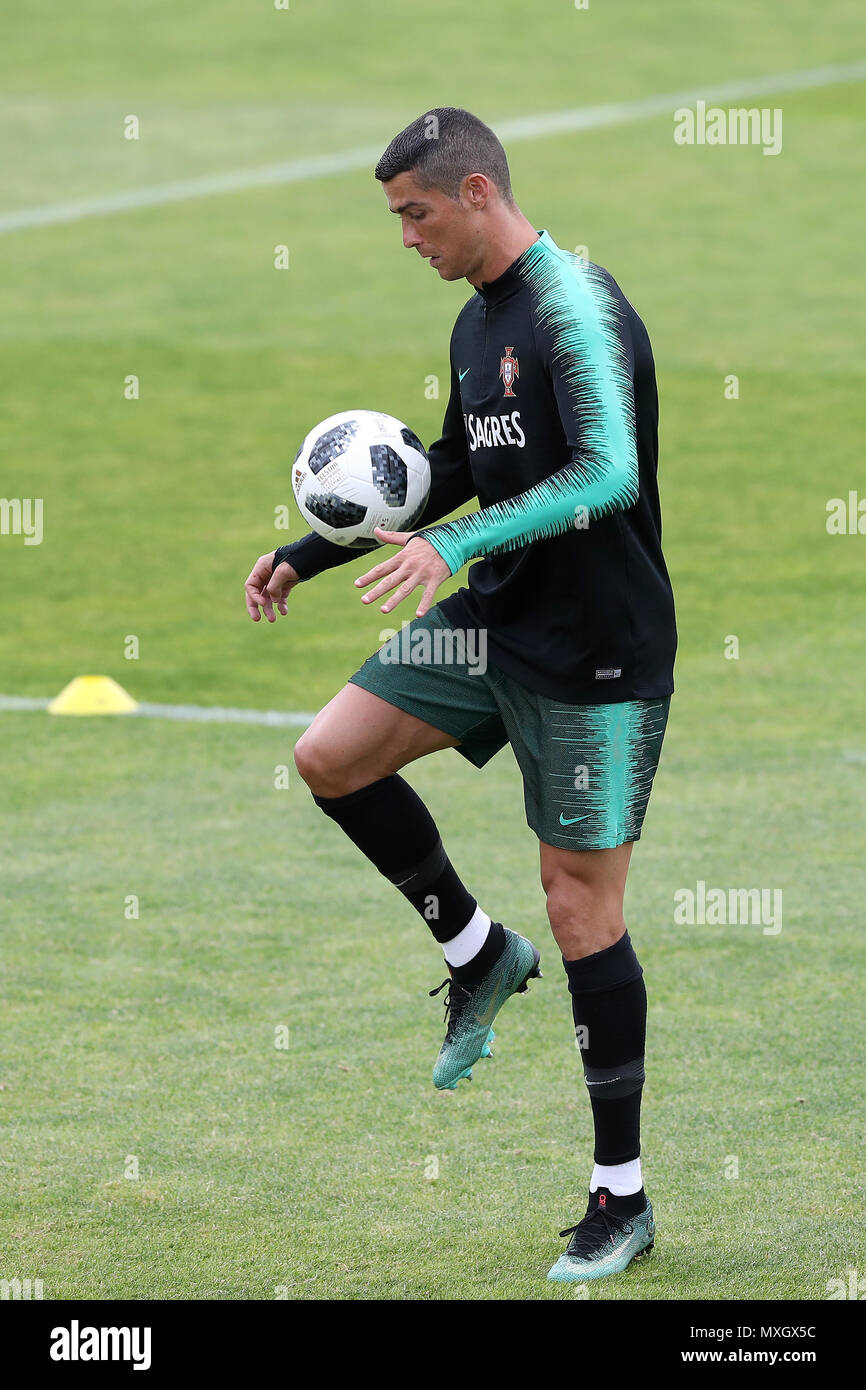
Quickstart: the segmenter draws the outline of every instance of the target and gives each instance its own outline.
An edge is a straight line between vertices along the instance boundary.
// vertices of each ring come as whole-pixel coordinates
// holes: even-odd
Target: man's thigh
[[[451,737],[448,743],[438,746],[453,746],[476,767],[481,767],[509,741],[487,671],[486,646],[482,658],[473,633],[452,627],[437,605],[424,616],[406,625],[351,677],[351,682],[420,722]]]
[[[349,683],[322,709],[296,746],[296,759],[303,774],[311,772],[310,782],[317,778],[339,778],[340,786],[336,794],[347,795],[372,781],[392,774],[408,763],[438,750],[456,746],[458,739],[355,684]]]
[[[296,762],[306,781],[320,795],[343,795],[395,772],[412,761],[443,748],[456,748],[478,768],[508,741],[498,708],[479,663],[471,660],[474,650],[434,607],[426,616],[411,623],[368,659],[333,700],[326,705],[296,746]]]
[[[541,882],[546,893],[563,896],[571,900],[573,909],[578,915],[584,912],[593,921],[600,912],[621,918],[626,881],[634,842],[626,842],[614,848],[581,850],[565,849],[539,840],[539,857]]]

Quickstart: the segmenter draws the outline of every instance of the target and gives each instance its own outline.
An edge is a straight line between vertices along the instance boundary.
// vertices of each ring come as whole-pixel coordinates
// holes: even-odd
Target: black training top
[[[451,338],[451,390],[441,438],[430,447],[431,493],[417,528],[444,558],[453,573],[475,557],[465,587],[441,601],[442,610],[453,626],[486,628],[490,661],[528,688],[566,703],[598,703],[664,696],[672,692],[676,633],[672,591],[661,548],[661,520],[657,485],[658,405],[653,358],[646,328],[607,271],[560,249],[543,233],[496,281],[482,284],[458,316]],[[358,555],[313,533],[278,551],[275,563],[288,558],[302,580]],[[431,524],[477,495],[482,509],[437,527]]]

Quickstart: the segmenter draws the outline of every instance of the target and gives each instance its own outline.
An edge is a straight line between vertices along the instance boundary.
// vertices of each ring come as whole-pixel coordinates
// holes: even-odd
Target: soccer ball
[[[427,453],[415,433],[391,415],[358,409],[335,414],[314,427],[305,438],[292,466],[292,485],[297,504],[308,525],[331,542],[365,551],[379,544],[374,535],[375,526],[394,531],[410,531],[426,505],[430,487],[430,471]]]

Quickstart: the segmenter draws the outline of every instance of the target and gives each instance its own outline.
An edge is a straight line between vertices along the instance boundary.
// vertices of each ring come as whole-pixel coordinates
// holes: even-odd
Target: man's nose
[[[418,246],[422,239],[415,229],[409,223],[405,223],[402,230],[404,247],[411,249]]]

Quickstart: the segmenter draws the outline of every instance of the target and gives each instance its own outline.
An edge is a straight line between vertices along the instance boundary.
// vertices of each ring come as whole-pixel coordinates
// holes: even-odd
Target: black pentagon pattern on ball
[[[406,464],[389,445],[377,444],[370,447],[373,482],[384,499],[390,506],[400,507],[405,504],[408,487],[408,476]]]
[[[316,475],[324,466],[347,450],[358,429],[356,420],[348,420],[332,428],[318,439],[310,453],[308,465],[311,472]]]
[[[427,457],[426,451],[417,435],[407,426],[403,426],[400,432],[405,444],[409,447],[419,452],[423,457]]]
[[[335,529],[343,529],[358,525],[363,521],[367,510],[364,506],[331,493],[309,495],[304,501],[308,510],[321,521]]]

